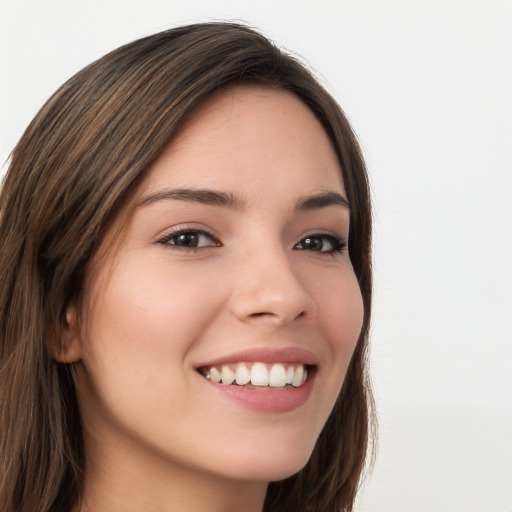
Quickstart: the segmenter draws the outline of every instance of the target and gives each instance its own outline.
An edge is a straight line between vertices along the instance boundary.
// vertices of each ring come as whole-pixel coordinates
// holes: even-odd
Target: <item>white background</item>
[[[512,512],[512,495],[512,4],[512,0],[326,0],[306,1],[106,0],[0,0],[0,160],[4,162],[23,130],[49,95],[74,72],[113,48],[144,35],[187,22],[217,19],[244,20],[311,63],[347,113],[360,139],[371,175],[375,213],[375,310],[372,337],[372,365],[380,417],[380,448],[375,470],[360,493],[359,512],[439,511],[472,512]]]

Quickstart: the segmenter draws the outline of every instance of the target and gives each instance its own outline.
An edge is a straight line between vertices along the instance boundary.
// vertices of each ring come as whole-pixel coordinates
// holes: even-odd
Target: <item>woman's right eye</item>
[[[195,250],[206,247],[213,247],[222,245],[214,237],[206,232],[201,230],[184,229],[182,230],[174,231],[165,235],[158,240],[157,243],[164,245],[172,246],[180,250]]]

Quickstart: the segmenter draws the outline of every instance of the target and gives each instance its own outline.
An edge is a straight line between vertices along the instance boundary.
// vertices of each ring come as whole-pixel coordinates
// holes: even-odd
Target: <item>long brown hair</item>
[[[338,105],[303,65],[255,31],[243,25],[228,23],[207,23],[181,27],[146,37],[117,49],[77,73],[50,98],[31,123],[14,150],[0,196],[0,484],[0,508],[1,512],[69,511],[79,498],[83,483],[84,454],[80,419],[71,368],[53,360],[51,347],[59,347],[66,307],[81,297],[86,269],[110,224],[135,189],[148,168],[192,112],[204,100],[218,90],[240,82],[289,91],[298,96],[319,119],[330,138],[339,158],[346,192],[352,206],[349,253],[362,293],[365,313],[362,331],[339,397],[308,463],[297,475],[269,485],[264,511],[351,511],[368,450],[374,423],[373,404],[368,381],[367,344],[371,302],[371,266],[370,255],[371,215],[367,177],[359,146],[348,122]]]

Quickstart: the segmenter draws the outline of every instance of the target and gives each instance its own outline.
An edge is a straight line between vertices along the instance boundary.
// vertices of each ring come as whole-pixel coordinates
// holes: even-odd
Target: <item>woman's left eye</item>
[[[294,249],[333,254],[342,252],[347,246],[347,241],[335,235],[327,234],[318,234],[305,237],[298,242],[294,247]]]
[[[164,236],[157,241],[159,244],[172,246],[182,250],[193,250],[205,247],[217,246],[220,245],[218,241],[213,238],[210,234],[200,230],[192,230],[182,230],[170,233]]]

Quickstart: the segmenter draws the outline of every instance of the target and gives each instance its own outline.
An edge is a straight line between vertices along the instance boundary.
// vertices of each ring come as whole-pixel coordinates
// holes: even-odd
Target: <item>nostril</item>
[[[259,313],[254,313],[249,316],[254,317],[259,317],[267,315],[271,314],[270,313],[262,312],[257,312]]]
[[[276,318],[276,319],[280,317],[278,314],[270,312],[258,312],[254,313],[251,313],[248,317],[254,319],[266,317],[271,318]],[[307,313],[305,311],[301,311],[294,319],[301,319],[305,317]]]

